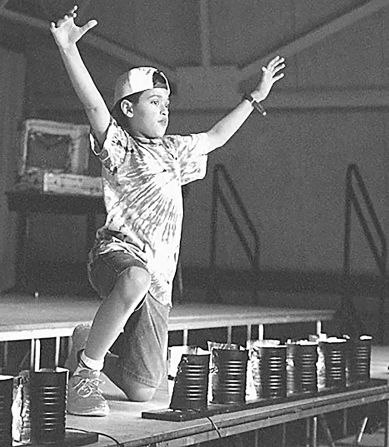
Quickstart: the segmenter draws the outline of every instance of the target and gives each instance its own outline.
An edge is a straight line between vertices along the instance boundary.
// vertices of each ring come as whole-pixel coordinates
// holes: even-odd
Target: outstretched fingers
[[[271,70],[276,66],[283,62],[284,62],[285,59],[283,57],[277,56],[274,58],[268,63],[267,68]]]
[[[279,72],[284,69],[286,65],[283,62],[282,64],[275,66],[273,70],[272,71],[272,75],[275,80],[277,80],[283,77],[284,75],[284,73],[279,73]],[[279,74],[277,75],[278,72]]]
[[[77,16],[77,11],[78,7],[76,4],[72,9],[56,22],[50,22],[50,30],[54,36],[57,42],[64,47],[70,43],[74,43],[78,41],[86,32],[97,25],[97,21],[93,19],[88,21],[85,25],[81,26],[76,25],[74,21]]]
[[[51,30],[53,30],[57,28],[59,28],[65,24],[70,21],[73,21],[77,14],[74,12],[75,13],[65,15],[60,19],[56,22],[51,22],[50,25]]]
[[[275,82],[280,79],[284,76],[284,73],[279,73],[280,71],[284,69],[286,65],[284,64],[285,59],[279,56],[277,56],[271,60],[266,67],[262,67],[262,71],[272,77],[273,82]]]
[[[284,77],[284,73],[280,73],[279,75],[275,76],[273,76],[273,83],[278,81],[279,80]]]
[[[84,34],[92,28],[96,26],[98,22],[96,20],[92,19],[93,20],[90,20],[84,25],[80,28],[80,33],[81,31],[82,35]]]
[[[278,56],[268,63],[267,67],[265,67],[268,71],[275,72],[276,72],[284,68],[285,66],[284,62],[285,60],[285,59]]]

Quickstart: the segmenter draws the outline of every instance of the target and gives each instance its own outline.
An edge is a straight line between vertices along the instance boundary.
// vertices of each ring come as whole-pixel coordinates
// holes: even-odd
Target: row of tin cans
[[[283,344],[276,340],[252,341],[248,349],[231,349],[227,346],[222,349],[212,349],[210,353],[201,355],[187,354],[182,356],[176,375],[170,408],[175,409],[205,409],[209,403],[218,404],[228,404],[243,403],[247,400],[283,398],[299,394],[314,393],[330,389],[343,389],[354,385],[370,382],[371,344],[371,336],[362,336],[355,340],[332,337],[324,339],[312,337],[308,340],[289,341]]]

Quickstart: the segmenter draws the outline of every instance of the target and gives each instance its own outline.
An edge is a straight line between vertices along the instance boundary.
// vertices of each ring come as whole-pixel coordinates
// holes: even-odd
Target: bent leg
[[[128,375],[121,364],[121,360],[115,356],[107,356],[105,362],[103,372],[107,375],[112,382],[125,393],[128,400],[138,402],[146,402],[152,399],[158,387],[145,385]]]
[[[144,298],[150,286],[150,275],[147,270],[139,266],[131,266],[121,273],[118,277],[115,285],[108,297],[104,299],[95,316],[84,351],[86,356],[95,360],[102,360],[123,329],[128,319]]]
[[[167,373],[166,369],[167,351],[169,305],[164,305],[155,300],[151,295],[147,294],[142,306],[133,313],[129,319],[122,334],[111,350],[118,357],[107,356],[103,371],[126,395],[129,400],[136,401],[148,401],[153,397]]]

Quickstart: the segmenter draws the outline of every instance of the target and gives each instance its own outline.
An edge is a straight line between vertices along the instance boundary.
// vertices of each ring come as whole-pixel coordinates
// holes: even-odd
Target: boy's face
[[[167,90],[163,88],[155,88],[145,91],[140,95],[138,103],[132,104],[132,115],[129,120],[132,133],[135,136],[151,138],[162,137],[165,133],[168,125],[169,115],[169,94]]]

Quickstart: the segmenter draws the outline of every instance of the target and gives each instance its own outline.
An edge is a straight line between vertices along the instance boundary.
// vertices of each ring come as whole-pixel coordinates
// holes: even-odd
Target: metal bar
[[[188,329],[185,329],[181,332],[183,332],[183,345],[186,346],[188,345],[188,336],[189,332]]]
[[[318,418],[317,416],[313,416],[311,419],[311,428],[312,426],[311,435],[311,447],[317,447],[317,428]]]
[[[235,217],[231,207],[228,202],[224,194],[223,194],[220,189],[219,194],[219,199],[222,204],[224,209],[231,224],[234,230],[237,235],[246,255],[252,265],[254,262],[254,256],[250,249],[250,246]]]
[[[344,262],[343,266],[344,280],[344,288],[342,300],[343,311],[347,314],[347,311],[355,316],[360,326],[362,323],[354,308],[350,294],[350,283],[351,269],[350,264],[351,242],[351,208],[353,207],[370,249],[381,276],[382,284],[380,295],[379,310],[379,331],[380,343],[384,342],[384,330],[385,328],[384,315],[386,288],[387,244],[385,234],[382,229],[366,186],[356,164],[350,164],[347,169],[346,176],[345,228],[344,241]],[[381,245],[381,250],[379,250],[374,238],[368,222],[362,209],[353,184],[353,178],[355,179],[358,190],[362,195],[363,202],[365,206]]]
[[[348,410],[346,407],[342,412],[342,428],[343,436],[346,437],[348,432]]]
[[[316,325],[316,334],[318,335],[322,333],[322,322],[321,320],[317,320]]]
[[[305,447],[310,447],[311,422],[310,418],[306,418],[308,419],[305,419]]]
[[[54,365],[56,368],[59,364],[60,353],[61,343],[61,339],[60,337],[56,337],[55,340],[55,352],[54,361]]]
[[[214,170],[212,189],[212,206],[211,211],[210,244],[210,259],[209,268],[210,272],[209,285],[212,295],[217,295],[216,268],[216,258],[217,236],[218,205],[218,175],[216,170]]]
[[[386,257],[381,255],[380,254],[374,240],[373,236],[371,232],[367,221],[364,215],[361,207],[359,203],[354,194],[352,194],[353,203],[354,209],[358,217],[361,226],[372,253],[377,266],[381,274],[381,275],[385,274],[384,265],[384,261]],[[370,215],[371,219],[373,217]]]
[[[351,201],[350,197],[351,191],[351,172],[349,167],[346,174],[346,183],[345,214],[344,237],[343,262],[343,274],[345,283],[344,286],[345,289],[343,294],[342,301],[343,306],[345,306],[345,291],[349,289],[350,267],[351,228]]]
[[[227,329],[227,343],[232,343],[232,326],[228,326]]]
[[[359,446],[361,442],[363,435],[367,425],[368,419],[368,418],[369,417],[365,416],[362,422],[359,430],[357,434],[356,435],[355,442],[355,446]]]
[[[259,237],[256,228],[252,222],[233,182],[224,165],[219,164],[214,167],[212,203],[211,228],[210,268],[211,276],[211,287],[215,287],[216,255],[217,212],[218,201],[220,201],[233,228],[239,239],[245,253],[249,260],[253,276],[253,294],[252,301],[256,302],[256,297],[258,281],[259,257]],[[222,174],[229,191],[232,195],[234,202],[238,208],[254,240],[254,247],[252,251],[250,245],[237,220],[230,204],[222,190],[220,182],[220,173]]]
[[[249,323],[247,326],[246,335],[246,348],[249,349],[250,345],[251,338],[252,332],[252,327]]]
[[[264,340],[264,326],[263,324],[259,324],[258,327],[258,340]]]
[[[35,342],[35,347],[34,362],[33,371],[38,371],[40,368],[40,363],[41,345],[41,341],[40,339],[36,339]]]
[[[34,370],[35,362],[35,347],[36,339],[31,339],[30,344],[30,369],[33,370]]]
[[[255,430],[254,433],[254,447],[260,447],[260,430]]]
[[[359,188],[362,194],[367,208],[372,221],[382,245],[382,257],[387,258],[387,247],[385,234],[383,231],[376,213],[369,194],[366,186],[361,175],[357,166],[354,163],[351,168],[358,183]]]
[[[259,239],[256,228],[251,219],[236,188],[234,185],[232,178],[223,164],[217,164],[215,169],[222,172],[226,182],[234,198],[236,203],[240,210],[247,224],[249,229],[253,236],[259,246]]]
[[[287,425],[288,424],[285,423],[281,424],[281,445],[282,447],[286,447],[287,441],[286,431],[287,429]]]

